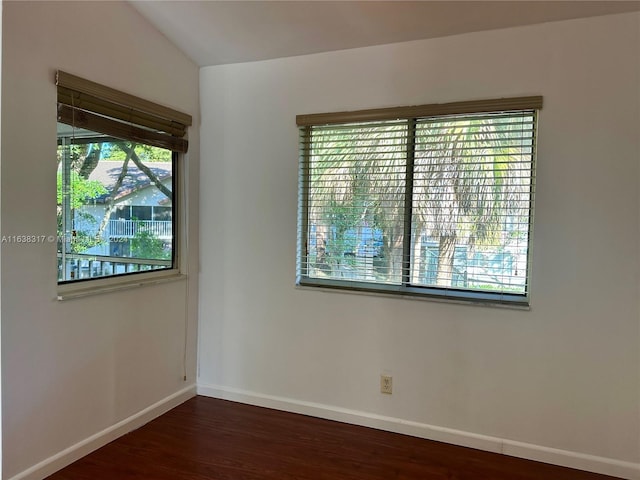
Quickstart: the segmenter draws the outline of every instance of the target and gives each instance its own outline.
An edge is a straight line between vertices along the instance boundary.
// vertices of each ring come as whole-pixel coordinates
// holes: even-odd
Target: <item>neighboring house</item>
[[[134,164],[130,162],[127,169],[127,173],[119,189],[113,197],[113,192],[123,165],[122,161],[100,160],[88,179],[98,181],[107,189],[108,193],[99,197],[76,212],[73,229],[92,235],[99,235],[103,242],[83,252],[89,254],[120,257],[130,256],[131,241],[142,229],[156,237],[170,245],[173,235],[172,222],[172,201],[156,187],[149,177]],[[144,162],[168,190],[172,190],[172,162]],[[110,215],[100,234],[101,224],[105,219],[105,215]]]

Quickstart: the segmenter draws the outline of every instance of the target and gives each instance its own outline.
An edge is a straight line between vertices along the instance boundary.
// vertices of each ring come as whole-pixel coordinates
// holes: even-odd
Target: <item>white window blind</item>
[[[388,110],[374,111],[383,120],[358,121],[368,117],[361,112],[300,116],[300,152],[299,245],[298,284],[504,303],[527,304],[529,295],[530,241],[535,180],[535,140],[536,112],[541,106],[541,97],[486,102],[484,111],[463,112],[476,102],[444,105],[446,114],[433,114],[434,106],[410,107],[410,113],[427,111],[430,115],[402,117],[402,109],[393,109],[394,119],[385,119]],[[504,106],[515,102],[519,108],[506,110]],[[314,119],[327,123],[314,125]]]

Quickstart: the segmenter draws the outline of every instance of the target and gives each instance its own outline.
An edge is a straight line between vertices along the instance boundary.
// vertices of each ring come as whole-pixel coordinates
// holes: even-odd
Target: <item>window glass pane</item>
[[[153,208],[153,220],[160,221],[171,221],[172,217],[172,208],[163,206],[157,206]]]
[[[132,219],[137,220],[151,220],[151,211],[152,211],[150,206],[137,206],[135,205],[131,207],[132,215]]]
[[[128,205],[124,206],[115,206],[110,216],[110,219],[115,220],[123,219],[124,220],[131,220],[131,207]]]
[[[58,254],[58,281],[63,282],[74,281],[153,270],[173,268],[174,246],[172,216],[173,201],[172,184],[174,163],[172,153],[168,150],[111,138],[98,133],[71,127],[58,123],[57,180]],[[153,217],[154,207],[163,213],[162,219]]]
[[[360,124],[314,128],[311,141],[309,172],[308,238],[307,270],[309,277],[394,284],[402,282],[402,261],[404,226],[405,153],[407,131],[406,122],[389,122],[384,124]]]
[[[440,118],[420,120],[417,125],[414,174],[412,231],[412,257],[411,284],[438,287],[521,294],[526,292],[533,141],[533,114],[526,113],[468,116],[457,118]]]

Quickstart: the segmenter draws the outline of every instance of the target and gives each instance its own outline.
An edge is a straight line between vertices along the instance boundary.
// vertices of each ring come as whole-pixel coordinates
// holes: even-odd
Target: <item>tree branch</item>
[[[140,170],[145,173],[148,177],[155,185],[165,196],[171,200],[173,196],[171,190],[168,189],[151,169],[144,165],[135,152],[133,146],[128,148],[119,144],[119,148],[120,148],[131,157],[131,159]]]
[[[127,155],[123,163],[122,169],[108,199],[108,205],[106,209],[105,208],[105,213],[98,230],[97,237],[101,237],[105,230],[115,205],[115,200],[117,193],[121,187],[128,170],[128,163],[131,158],[131,153],[127,153]],[[132,147],[129,152],[133,152],[133,145]]]

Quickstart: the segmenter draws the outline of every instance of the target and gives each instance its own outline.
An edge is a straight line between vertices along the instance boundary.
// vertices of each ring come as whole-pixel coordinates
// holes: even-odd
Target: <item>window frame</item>
[[[300,131],[299,144],[297,261],[296,266],[296,285],[302,287],[317,288],[336,291],[407,297],[429,300],[513,307],[526,309],[530,307],[532,268],[531,261],[535,190],[535,174],[537,158],[537,130],[538,114],[542,106],[542,96],[529,96],[453,103],[373,109],[345,112],[298,115],[295,120]],[[527,252],[527,273],[524,293],[489,292],[452,287],[446,288],[411,284],[410,272],[413,261],[411,231],[412,223],[414,164],[416,125],[420,118],[521,111],[532,111],[533,118],[529,205]],[[310,163],[313,141],[311,133],[313,127],[389,121],[407,120],[408,135],[405,156],[405,189],[403,193],[404,209],[403,264],[410,266],[401,270],[401,284],[390,284],[351,280],[310,277],[307,269],[309,254],[307,239],[310,235],[309,214],[311,187]]]
[[[105,276],[57,281],[57,299],[62,300],[145,285],[180,280],[187,277],[181,271],[181,248],[186,238],[182,228],[184,213],[182,181],[183,158],[188,149],[186,130],[192,123],[192,116],[58,70],[55,77],[58,93],[58,121],[76,127],[119,139],[162,148],[171,151],[172,179],[172,246],[171,267],[154,270],[122,273]]]

